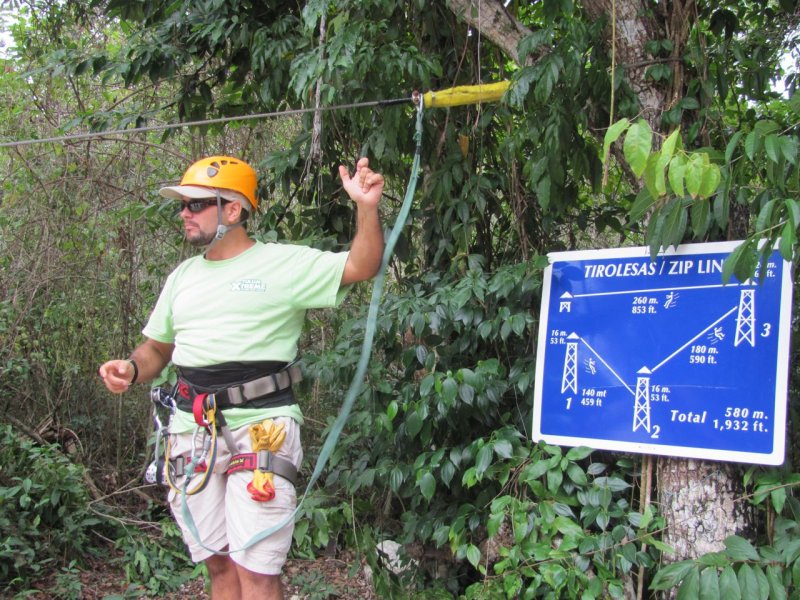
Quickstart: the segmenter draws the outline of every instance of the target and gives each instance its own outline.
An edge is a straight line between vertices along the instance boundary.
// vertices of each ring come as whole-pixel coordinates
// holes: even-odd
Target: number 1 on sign
[[[572,397],[569,397],[567,400],[567,405],[566,409],[569,410],[571,407]]]

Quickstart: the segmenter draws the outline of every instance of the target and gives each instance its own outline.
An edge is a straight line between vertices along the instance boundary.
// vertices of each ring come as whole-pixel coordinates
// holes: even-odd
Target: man
[[[343,165],[338,169],[344,189],[357,206],[357,229],[349,252],[333,253],[285,244],[264,244],[249,237],[242,224],[257,205],[255,171],[244,162],[234,157],[216,156],[197,161],[186,171],[180,185],[160,189],[161,196],[180,200],[186,239],[195,246],[206,247],[205,253],[182,262],[169,277],[144,330],[145,340],[124,360],[111,360],[100,366],[99,373],[110,392],[123,393],[134,382],[148,382],[172,360],[178,369],[180,397],[171,430],[170,456],[190,460],[195,450],[193,404],[206,391],[231,400],[227,407],[219,403],[233,439],[226,444],[220,434],[216,462],[205,489],[184,497],[202,542],[195,540],[182,516],[182,494],[171,491],[168,497],[194,561],[207,563],[213,599],[283,599],[280,572],[291,544],[293,522],[250,548],[238,552],[251,537],[285,519],[296,507],[295,487],[274,468],[274,497],[255,487],[254,470],[244,470],[229,474],[224,470],[235,450],[228,447],[231,441],[240,452],[250,452],[254,442],[250,432],[260,424],[273,428],[282,442],[274,450],[275,463],[297,468],[303,458],[298,429],[303,417],[290,388],[298,371],[286,367],[295,360],[305,309],[338,305],[346,292],[345,286],[371,278],[378,272],[384,247],[378,209],[384,183],[383,176],[370,170],[367,158],[359,159],[353,177]],[[232,555],[214,554],[214,550],[233,550]]]

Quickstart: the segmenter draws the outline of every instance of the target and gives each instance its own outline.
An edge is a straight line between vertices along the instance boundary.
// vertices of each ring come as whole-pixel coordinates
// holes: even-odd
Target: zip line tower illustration
[[[567,338],[562,370],[561,393],[567,392],[578,393],[578,351],[581,344],[593,354],[608,370],[634,397],[633,425],[631,429],[635,432],[641,429],[651,433],[651,407],[650,402],[651,376],[663,366],[703,336],[736,312],[736,331],[734,347],[738,347],[744,342],[755,348],[755,295],[753,289],[741,289],[738,306],[734,306],[719,318],[703,329],[658,364],[651,368],[644,366],[637,372],[635,391],[626,382],[588,342],[575,332],[570,333]],[[606,294],[563,295],[573,300],[582,296],[604,295]],[[640,290],[613,292],[615,294],[638,294]]]

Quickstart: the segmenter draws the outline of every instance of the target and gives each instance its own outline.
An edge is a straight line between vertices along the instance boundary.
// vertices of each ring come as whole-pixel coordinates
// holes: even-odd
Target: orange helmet
[[[197,161],[188,168],[181,179],[180,185],[161,188],[159,192],[164,197],[179,199],[183,197],[197,198],[214,197],[206,188],[216,188],[238,192],[246,198],[254,211],[257,207],[256,190],[256,173],[250,165],[239,159],[227,156],[211,156]],[[220,194],[225,197],[224,193]]]

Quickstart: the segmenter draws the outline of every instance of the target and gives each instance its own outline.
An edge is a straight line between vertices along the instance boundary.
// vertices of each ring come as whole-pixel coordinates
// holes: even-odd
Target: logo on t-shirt
[[[258,279],[243,279],[243,280],[231,282],[231,291],[236,292],[266,292],[266,286]]]

